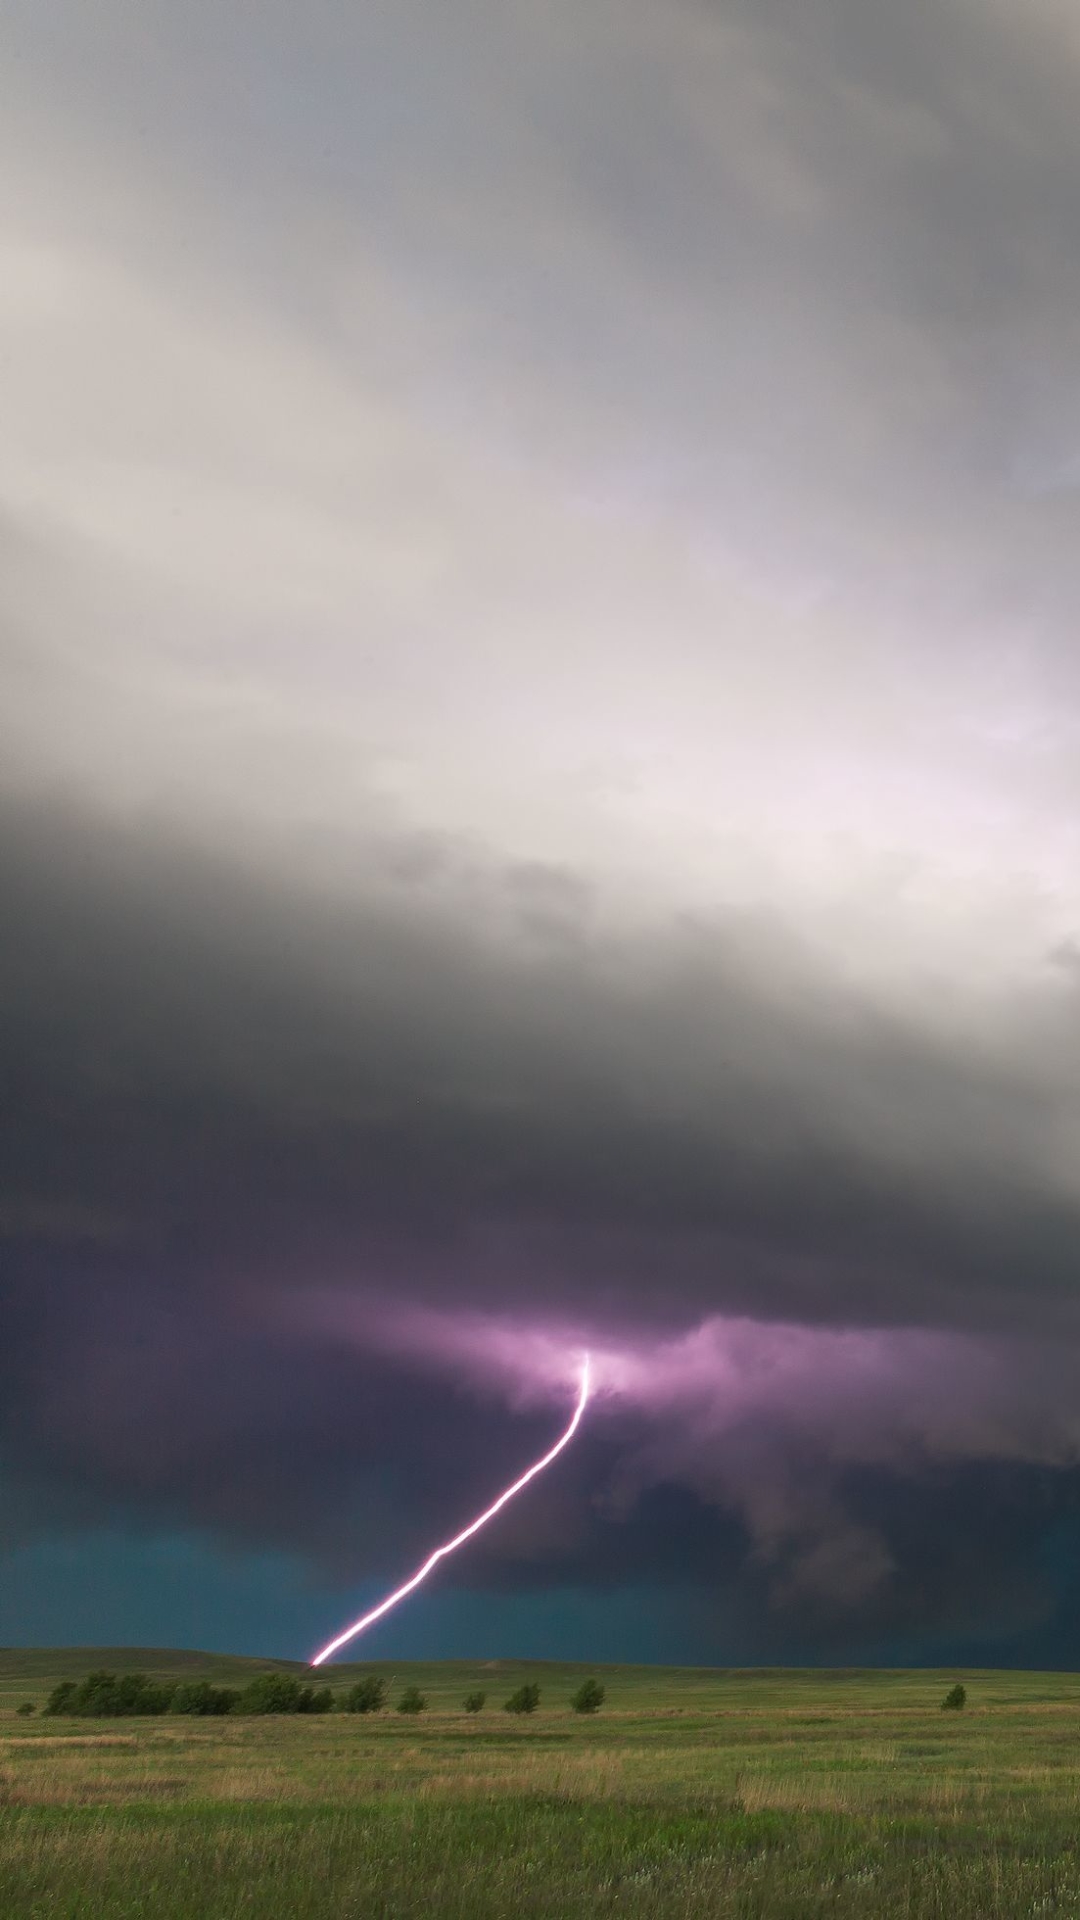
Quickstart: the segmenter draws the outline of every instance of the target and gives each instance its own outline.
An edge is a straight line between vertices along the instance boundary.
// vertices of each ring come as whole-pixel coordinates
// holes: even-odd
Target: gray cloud
[[[386,1519],[375,1416],[394,1412],[378,1366],[435,1394],[430,1419],[395,1419],[402,1552],[437,1507],[453,1427],[465,1488],[482,1479],[484,1413],[419,1354],[372,1357],[385,1304],[581,1331],[636,1349],[719,1316],[980,1342],[1044,1336],[1074,1353],[1080,1091],[1073,1044],[1080,869],[1075,494],[1080,426],[1074,44],[1065,6],[876,10],[849,3],[370,6],[125,8],[14,0],[0,29],[0,800],[2,1155],[7,1447],[16,1473],[87,1512],[112,1500],[330,1554],[350,1474]],[[581,1577],[626,1577],[658,1551],[717,1577],[764,1581],[792,1607],[917,1608],[905,1443],[887,1399],[829,1450],[801,1390],[786,1412],[760,1396],[719,1479],[701,1427],[668,1407],[669,1439],[615,1521],[574,1491],[542,1538],[554,1578],[564,1528]],[[1073,1461],[1067,1377],[1016,1349],[983,1393],[967,1346],[950,1487],[1008,1461],[1061,1489]],[[648,1451],[638,1414],[591,1459],[604,1486]],[[354,1301],[372,1339],[338,1351],[322,1298]],[[1037,1614],[1043,1588],[1016,1573],[1016,1617]],[[228,1433],[237,1465],[233,1491],[211,1483]],[[133,1395],[143,1349],[167,1389]],[[1034,1551],[1019,1519],[998,1567]],[[975,1604],[958,1573],[940,1610]],[[361,1376],[372,1423],[348,1424]],[[210,1329],[225,1371],[199,1372]],[[184,1465],[189,1416],[203,1465]]]
[[[569,873],[486,867],[450,846],[416,872],[375,838],[349,901],[268,881],[146,830],[95,829],[61,811],[27,811],[4,843],[4,899],[14,933],[5,950],[6,1053],[20,1099],[10,1139],[20,1177],[7,1207],[32,1225],[92,1210],[150,1236],[185,1221],[263,1247],[286,1231],[326,1236],[327,1259],[385,1229],[433,1246],[432,1286],[454,1271],[463,1289],[502,1290],[508,1240],[529,1246],[545,1285],[680,1317],[698,1308],[849,1321],[1026,1326],[1033,1289],[1047,1313],[1070,1326],[1077,1197],[1069,1162],[1079,1098],[1068,1049],[1073,997],[1048,969],[1045,993],[1013,1007],[992,1036],[938,1043],[829,982],[784,931],[759,920],[684,921],[634,942],[581,919],[588,897]]]

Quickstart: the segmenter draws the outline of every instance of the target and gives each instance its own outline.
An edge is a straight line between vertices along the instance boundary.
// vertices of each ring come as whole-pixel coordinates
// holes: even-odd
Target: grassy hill
[[[921,1710],[937,1704],[946,1683],[961,1679],[982,1706],[1014,1707],[1051,1703],[1080,1705],[1080,1675],[971,1669],[862,1669],[704,1668],[536,1661],[518,1658],[481,1661],[343,1661],[320,1669],[320,1682],[342,1690],[361,1674],[379,1672],[391,1687],[415,1684],[429,1697],[433,1710],[456,1709],[465,1692],[480,1688],[495,1702],[528,1677],[539,1681],[545,1700],[568,1697],[585,1675],[594,1674],[606,1685],[609,1710],[638,1713],[657,1710],[704,1715],[725,1711],[820,1711],[826,1701],[836,1710],[882,1711]],[[41,1701],[58,1680],[79,1678],[96,1668],[243,1686],[255,1673],[272,1670],[311,1677],[305,1662],[179,1649],[126,1647],[0,1648],[0,1712],[13,1710],[26,1697]]]
[[[302,1663],[216,1654],[193,1650],[128,1647],[65,1647],[61,1648],[0,1648],[0,1703],[7,1694],[23,1696],[46,1692],[62,1679],[77,1679],[98,1667],[118,1672],[139,1671],[159,1677],[211,1680],[218,1684],[242,1684],[255,1673],[270,1669],[300,1673],[307,1671]]]

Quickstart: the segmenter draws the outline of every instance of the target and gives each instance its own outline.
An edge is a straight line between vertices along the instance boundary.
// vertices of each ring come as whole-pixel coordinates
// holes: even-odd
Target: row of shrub
[[[170,1713],[199,1716],[236,1714],[320,1714],[335,1711],[363,1714],[382,1711],[387,1703],[387,1683],[372,1674],[355,1682],[346,1692],[335,1695],[329,1687],[314,1689],[293,1676],[274,1672],[259,1674],[244,1689],[213,1685],[208,1681],[156,1682],[141,1674],[116,1675],[99,1669],[80,1682],[66,1680],[53,1689],[43,1710],[48,1716],[127,1717]],[[586,1679],[571,1697],[570,1706],[579,1714],[594,1714],[604,1702],[605,1688],[594,1679]],[[506,1712],[529,1715],[540,1705],[540,1687],[535,1683],[524,1683],[503,1703]],[[406,1687],[396,1704],[398,1713],[413,1714],[426,1710],[428,1699],[416,1686]],[[943,1710],[961,1711],[966,1703],[966,1689],[957,1683],[941,1702]],[[473,1690],[462,1701],[467,1714],[479,1713],[487,1703],[487,1693]],[[34,1703],[25,1700],[16,1710],[22,1717],[34,1713]]]
[[[386,1683],[374,1675],[355,1683],[341,1699],[343,1710],[364,1713],[379,1711],[386,1705]],[[605,1688],[593,1678],[584,1682],[571,1697],[570,1704],[574,1711],[583,1714],[595,1713],[604,1702]],[[535,1683],[525,1683],[513,1692],[503,1704],[506,1711],[517,1714],[532,1714],[540,1703],[540,1687]],[[398,1712],[421,1712],[427,1706],[427,1699],[414,1687],[410,1687],[398,1703]],[[474,1690],[466,1695],[463,1703],[465,1711],[472,1714],[480,1712],[487,1704],[487,1693]]]
[[[97,1669],[80,1682],[66,1680],[53,1689],[43,1710],[48,1716],[125,1717],[174,1713],[202,1716],[239,1712],[253,1714],[282,1713],[324,1713],[335,1704],[330,1688],[316,1690],[287,1674],[260,1673],[244,1689],[213,1685],[206,1681],[182,1682],[157,1682],[140,1673],[119,1675]]]
[[[65,1680],[52,1690],[43,1712],[48,1716],[125,1717],[171,1713],[201,1716],[239,1714],[321,1714],[334,1710],[363,1714],[380,1711],[386,1706],[386,1681],[374,1675],[358,1680],[348,1690],[336,1696],[328,1686],[317,1690],[292,1675],[270,1672],[257,1675],[242,1689],[214,1685],[206,1681],[157,1682],[139,1673],[120,1675],[97,1669],[81,1681]],[[606,1692],[596,1680],[586,1680],[569,1702],[576,1713],[596,1713]],[[540,1690],[536,1683],[525,1683],[504,1702],[505,1711],[529,1715],[539,1706]],[[397,1711],[405,1714],[425,1711],[428,1699],[416,1686],[407,1686],[397,1703]],[[475,1714],[484,1708],[488,1695],[478,1690],[465,1696],[464,1711]],[[25,1702],[18,1712],[33,1712],[32,1704]]]

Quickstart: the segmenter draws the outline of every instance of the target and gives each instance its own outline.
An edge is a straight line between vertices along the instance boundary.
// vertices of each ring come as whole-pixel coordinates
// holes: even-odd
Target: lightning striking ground
[[[587,1354],[583,1361],[578,1401],[566,1430],[546,1454],[532,1465],[479,1516],[454,1538],[437,1548],[410,1579],[374,1608],[352,1624],[314,1655],[310,1663],[313,1667],[322,1664],[339,1649],[388,1612],[419,1586],[440,1560],[456,1550],[474,1535],[537,1476],[547,1468],[568,1445],[581,1422],[590,1393],[590,1362]]]

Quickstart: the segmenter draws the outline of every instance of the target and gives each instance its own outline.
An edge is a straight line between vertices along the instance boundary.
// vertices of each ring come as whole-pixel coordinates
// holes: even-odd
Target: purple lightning
[[[436,1549],[411,1578],[374,1608],[343,1631],[312,1658],[310,1665],[319,1666],[345,1644],[381,1617],[419,1586],[440,1560],[454,1551],[476,1533],[531,1481],[551,1464],[570,1442],[581,1421],[590,1394],[590,1362],[587,1354],[583,1361],[578,1401],[566,1430],[546,1454],[532,1465],[479,1516],[454,1538]]]

